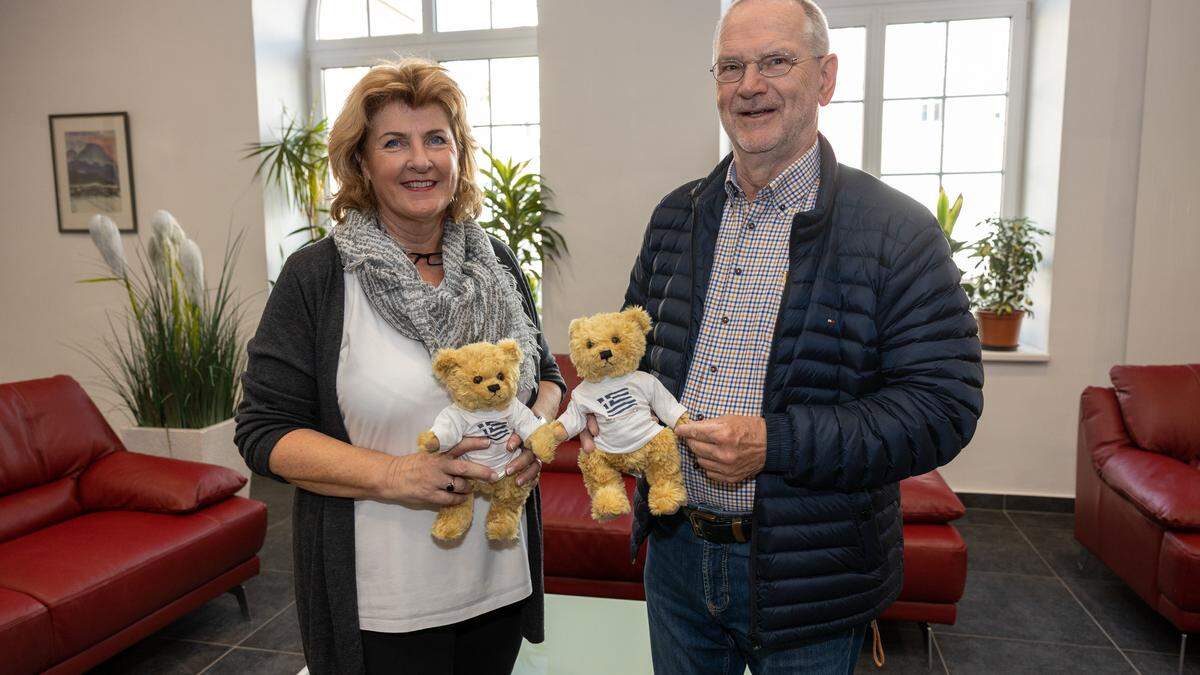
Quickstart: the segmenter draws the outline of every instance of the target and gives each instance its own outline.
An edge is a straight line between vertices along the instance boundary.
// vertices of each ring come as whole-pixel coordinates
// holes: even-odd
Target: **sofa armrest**
[[[1200,471],[1172,457],[1142,450],[1128,449],[1113,454],[1099,471],[1101,478],[1111,487],[1134,504],[1149,517],[1166,528],[1195,530],[1200,529]]]
[[[904,523],[948,523],[965,515],[966,509],[960,500],[936,470],[925,474],[908,478],[900,482],[901,506]]]
[[[163,513],[187,513],[221,500],[234,494],[246,484],[246,478],[233,471],[220,466],[124,451],[118,451],[104,457],[87,468],[79,477],[79,493],[80,501],[85,510],[127,510]]]

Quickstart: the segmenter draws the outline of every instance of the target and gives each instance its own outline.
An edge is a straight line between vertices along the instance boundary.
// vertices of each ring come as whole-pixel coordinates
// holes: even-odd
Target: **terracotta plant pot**
[[[1019,339],[1021,323],[1026,311],[1020,310],[1001,315],[989,310],[977,310],[976,314],[980,329],[980,338],[983,349],[999,351],[1016,351],[1019,346]]]

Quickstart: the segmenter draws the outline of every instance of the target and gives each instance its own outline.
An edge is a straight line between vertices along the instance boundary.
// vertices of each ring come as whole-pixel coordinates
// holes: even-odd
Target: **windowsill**
[[[982,361],[987,362],[1045,363],[1049,361],[1050,355],[1046,351],[1022,344],[1016,351],[998,351],[983,349],[982,354]]]

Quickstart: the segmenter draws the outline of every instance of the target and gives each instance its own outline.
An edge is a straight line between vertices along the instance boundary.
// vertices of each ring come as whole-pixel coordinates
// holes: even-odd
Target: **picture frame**
[[[137,233],[137,218],[128,113],[120,112],[49,114],[49,120],[58,224],[59,233],[88,233],[88,220],[98,213],[106,215],[115,222],[122,233]]]

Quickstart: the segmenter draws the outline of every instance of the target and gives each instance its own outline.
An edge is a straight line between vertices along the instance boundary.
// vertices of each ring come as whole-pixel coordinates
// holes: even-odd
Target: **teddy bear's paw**
[[[509,541],[518,539],[519,535],[518,519],[516,514],[506,514],[502,516],[490,517],[487,522],[486,529],[488,539],[496,541]]]
[[[622,485],[606,485],[597,490],[592,502],[592,518],[598,521],[608,520],[630,512],[630,504]]]
[[[686,492],[681,484],[676,483],[672,484],[663,484],[651,486],[648,496],[648,504],[650,512],[656,516],[675,514],[681,506],[687,505],[687,498]]]
[[[431,430],[427,430],[420,433],[417,439],[417,444],[419,448],[427,452],[437,452],[441,446],[436,436]]]
[[[563,427],[558,421],[543,425],[527,438],[524,444],[534,453],[536,457],[544,463],[549,463],[553,461],[559,441],[557,430]]]
[[[460,539],[466,532],[467,526],[461,523],[443,520],[436,520],[431,530],[433,538],[443,541],[454,541]]]

